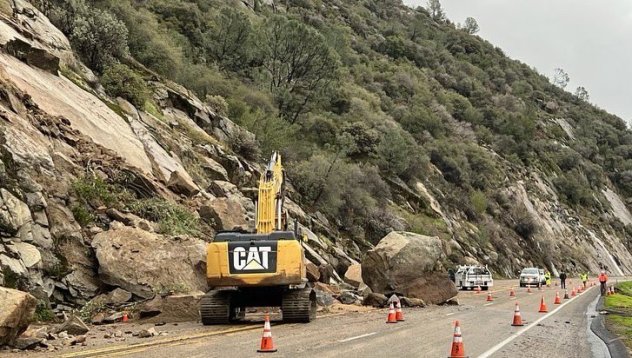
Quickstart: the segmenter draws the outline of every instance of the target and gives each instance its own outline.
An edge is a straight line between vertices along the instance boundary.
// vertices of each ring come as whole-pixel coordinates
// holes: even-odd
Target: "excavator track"
[[[230,319],[231,307],[230,303],[231,299],[231,292],[225,291],[210,291],[200,299],[200,315],[203,325],[224,324],[229,323]]]
[[[281,308],[284,322],[294,322],[307,323],[315,319],[316,313],[316,294],[310,286],[303,289],[290,290],[283,295]]]

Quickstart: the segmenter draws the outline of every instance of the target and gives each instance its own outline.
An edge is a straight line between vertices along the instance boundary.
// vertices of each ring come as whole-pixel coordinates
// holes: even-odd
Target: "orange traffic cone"
[[[567,289],[565,289],[564,299],[570,299]]]
[[[269,316],[266,312],[263,334],[262,336],[260,349],[257,350],[257,352],[267,353],[268,352],[275,352],[278,350],[274,346],[272,336]]]
[[[456,321],[454,331],[453,341],[449,358],[461,358],[466,357],[465,354],[463,342],[461,332],[459,321]]]
[[[583,287],[581,285],[579,286],[578,287],[577,292],[580,293],[584,292],[583,291]]]
[[[576,296],[576,292],[574,287],[571,292],[571,297],[575,297]]]
[[[400,301],[397,301],[396,308],[396,321],[405,321],[402,310]]]
[[[124,312],[122,319],[122,322],[128,322],[129,319],[128,316],[127,312]]]
[[[391,302],[388,313],[388,315],[386,323],[397,323],[396,314],[394,307],[392,302]]]
[[[548,312],[545,301],[544,300],[544,296],[542,296],[540,306],[539,312],[542,313],[546,313]]]
[[[524,326],[521,316],[518,303],[516,302],[514,314],[513,321],[511,325],[514,326]]]
[[[515,297],[516,295],[515,296],[515,292],[513,288],[513,286],[510,291],[509,297]]]
[[[490,302],[494,300],[493,299],[491,292],[489,292],[487,296],[486,301]]]
[[[559,291],[557,291],[556,294],[554,302],[554,304],[561,304],[561,300],[559,295]]]

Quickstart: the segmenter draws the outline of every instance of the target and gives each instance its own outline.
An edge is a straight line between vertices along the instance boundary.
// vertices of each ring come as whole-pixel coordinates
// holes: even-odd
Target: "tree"
[[[113,97],[121,97],[127,100],[135,106],[142,109],[149,95],[149,92],[142,77],[124,64],[115,64],[106,68],[102,77],[101,82],[106,92]]]
[[[589,96],[588,91],[582,86],[578,86],[575,92],[575,96],[581,100],[586,101],[590,100],[589,99]]]
[[[563,89],[565,89],[565,88],[570,80],[570,78],[568,74],[561,68],[557,68],[554,70],[554,74],[553,83],[557,86]]]
[[[446,20],[446,15],[441,5],[440,0],[428,0],[427,7],[428,11],[429,11],[432,18],[434,20],[438,22],[442,22]]]
[[[480,29],[478,24],[476,20],[472,17],[467,17],[462,28],[465,31],[469,34],[473,35],[477,33]]]
[[[243,13],[232,8],[223,8],[216,20],[216,26],[207,33],[207,51],[212,59],[216,60],[221,69],[229,69],[236,70],[247,66],[249,59],[251,41],[252,27],[248,17]]]
[[[70,38],[73,48],[78,52],[84,62],[91,68],[99,72],[103,71],[106,65],[116,58],[123,58],[128,52],[127,42],[128,32],[126,26],[109,12],[97,9],[92,9],[85,13],[81,14],[74,20],[72,32]]]
[[[265,21],[259,31],[259,38],[256,42],[258,47],[258,54],[262,63],[261,67],[267,80],[270,91],[274,94],[277,101],[278,108],[282,116],[291,123],[295,123],[300,115],[309,111],[311,105],[335,79],[339,63],[338,55],[327,45],[324,36],[314,29],[298,21],[288,19],[283,16],[275,16]]]

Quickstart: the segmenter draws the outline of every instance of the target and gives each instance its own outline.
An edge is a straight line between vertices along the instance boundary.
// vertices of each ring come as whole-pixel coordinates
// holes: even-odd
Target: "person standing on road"
[[[565,272],[563,271],[562,271],[559,276],[560,280],[561,289],[566,289],[566,280],[567,276]]]
[[[587,282],[588,278],[588,274],[586,273],[582,273],[584,274],[580,274],[580,277],[582,281],[584,289],[586,289]]]
[[[546,271],[545,275],[545,279],[547,287],[550,287],[551,285],[551,273],[548,271]]]
[[[602,270],[598,278],[601,286],[601,295],[604,296],[606,295],[607,287],[607,282],[608,278],[604,270]]]

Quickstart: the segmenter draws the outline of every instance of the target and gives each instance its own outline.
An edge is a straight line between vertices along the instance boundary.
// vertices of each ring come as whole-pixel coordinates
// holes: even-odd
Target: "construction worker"
[[[559,277],[560,279],[561,289],[566,289],[566,280],[567,276],[565,272],[563,271],[561,271]]]
[[[551,285],[551,273],[547,270],[544,277],[545,277],[545,279],[547,287],[550,287]]]
[[[607,289],[607,282],[608,278],[604,270],[603,269],[598,277],[601,287],[601,295],[604,296],[606,295]]]
[[[588,274],[586,273],[582,273],[584,274],[580,274],[580,278],[582,281],[584,289],[586,289],[587,282],[588,278]]]

